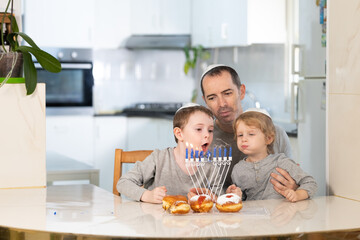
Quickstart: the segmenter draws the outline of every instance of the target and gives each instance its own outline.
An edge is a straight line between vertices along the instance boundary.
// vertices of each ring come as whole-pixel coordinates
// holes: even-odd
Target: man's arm
[[[289,189],[296,190],[298,187],[294,180],[289,174],[288,172],[280,168],[276,168],[279,173],[279,174],[271,173],[272,179],[270,180],[273,185],[274,185],[274,189],[281,194],[281,191],[286,191],[284,190]],[[276,132],[276,136],[274,146],[274,152],[277,153],[284,153],[287,157],[292,159],[292,155],[291,146],[289,139],[285,131],[280,127],[276,125],[275,126]]]

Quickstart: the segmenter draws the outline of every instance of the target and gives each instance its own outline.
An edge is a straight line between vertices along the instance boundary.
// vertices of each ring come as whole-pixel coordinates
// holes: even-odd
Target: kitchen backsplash
[[[143,102],[190,102],[195,83],[193,78],[184,74],[183,67],[185,60],[184,52],[180,50],[130,50],[122,48],[113,50],[95,50],[93,55],[94,63],[94,78],[95,82],[94,91],[94,105],[95,113],[105,113],[119,111],[132,104]]]
[[[243,108],[254,107],[255,100],[259,102],[261,107],[267,109],[277,123],[282,126],[287,130],[291,131],[295,126],[289,123],[290,115],[289,98],[289,78],[286,71],[285,44],[254,44],[253,45],[234,48],[225,48],[213,49],[211,52],[212,58],[206,62],[201,64],[196,75],[201,77],[202,68],[209,64],[216,63],[221,63],[226,64],[234,68],[238,73],[242,83],[246,85],[246,89],[249,93],[246,96],[243,102]],[[201,94],[200,84],[198,79],[196,85],[200,96]],[[196,100],[201,104],[204,104],[204,101],[200,97]]]
[[[210,64],[217,63],[227,64],[236,69],[248,92],[243,102],[243,108],[254,107],[255,100],[259,102],[261,107],[267,109],[275,120],[288,130],[286,125],[290,118],[289,97],[289,81],[285,69],[286,63],[285,44],[256,44],[248,46],[233,48],[225,48],[211,49],[211,59],[198,64],[197,72],[184,75],[183,68],[185,60],[184,52],[180,50],[129,50],[125,48],[106,50],[94,50],[94,77],[95,81],[94,96],[94,105],[95,113],[105,113],[119,111],[132,104],[142,102],[190,102],[193,89],[197,87],[198,95],[197,102],[204,105],[201,95],[199,79],[204,67]],[[293,123],[288,127],[293,129]]]

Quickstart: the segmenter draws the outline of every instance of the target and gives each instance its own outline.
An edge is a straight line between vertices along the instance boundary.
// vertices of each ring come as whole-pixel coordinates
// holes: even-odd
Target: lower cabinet
[[[127,150],[144,150],[163,149],[163,148],[175,146],[176,144],[173,133],[173,126],[172,119],[157,118],[139,117],[129,117],[128,120],[127,145]]]
[[[120,148],[126,151],[135,150],[151,150],[156,148],[160,149],[177,145],[176,144],[172,132],[172,119],[141,117],[109,116],[96,116],[94,122],[95,122],[94,135],[94,148],[95,168],[100,169],[100,181],[99,186],[104,189],[112,193],[115,149]],[[124,164],[123,169],[123,173],[129,171],[133,166],[133,164]]]
[[[100,170],[100,175],[99,186],[104,189],[108,191],[112,192],[113,182],[114,161],[115,151],[116,148],[126,148],[127,122],[127,118],[120,116],[105,116],[103,117],[95,117],[94,139],[95,139],[94,145],[93,147],[94,149],[95,167]]]
[[[55,116],[46,116],[46,152],[54,152],[87,164],[94,167],[94,155],[93,146],[94,142],[93,133],[94,120],[93,116],[89,115],[60,115]]]
[[[126,151],[133,150],[145,150],[162,149],[168,147],[172,147],[176,145],[173,134],[172,127],[172,119],[141,117],[111,116],[80,116],[47,116],[47,151],[55,152],[65,156],[90,165],[99,170],[99,186],[112,193],[115,149],[120,148]],[[124,164],[123,173],[131,169],[134,164]]]

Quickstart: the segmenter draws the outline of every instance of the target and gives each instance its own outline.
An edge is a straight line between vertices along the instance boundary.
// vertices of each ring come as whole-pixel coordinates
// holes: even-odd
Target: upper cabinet
[[[131,0],[131,34],[147,34],[151,35],[156,34],[190,34],[191,6],[191,0]]]
[[[54,0],[50,1],[44,0],[25,0],[24,3],[24,27],[25,31],[40,47],[92,47],[93,39],[94,4],[95,0],[79,0],[75,1],[71,0]]]
[[[95,0],[95,11],[96,11],[93,15],[94,20],[93,43],[93,47],[97,49],[116,49],[125,45],[125,40],[130,34],[130,4],[131,0]]]
[[[156,0],[54,0],[50,1],[44,0],[25,0],[24,5],[24,31],[41,47],[108,48],[118,48],[124,46],[126,39],[131,35],[176,35],[191,34],[193,46],[200,44],[206,47],[219,47],[248,45],[254,43],[284,43],[286,39],[286,0]]]
[[[117,48],[123,45],[124,40],[130,35],[130,0],[78,0],[74,1],[70,0],[26,0],[24,3],[24,23],[25,32],[41,47],[60,47],[83,48]]]
[[[192,2],[192,44],[196,45],[200,44],[207,48],[214,47],[237,46],[246,45],[256,43],[284,43],[286,40],[286,0],[225,0],[221,1],[217,0],[197,0]]]
[[[248,0],[248,39],[249,43],[286,43],[286,0]]]

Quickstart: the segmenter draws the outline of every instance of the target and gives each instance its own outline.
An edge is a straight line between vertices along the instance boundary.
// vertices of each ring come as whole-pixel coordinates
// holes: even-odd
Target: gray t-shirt
[[[232,160],[228,175],[225,181],[224,185],[224,189],[225,189],[232,184],[231,177],[231,173],[234,165],[247,156],[238,149],[234,133],[225,132],[219,128],[215,122],[214,126],[214,130],[213,141],[209,149],[213,149],[214,146],[218,147],[219,146],[232,146]],[[273,145],[275,153],[284,153],[287,157],[292,158],[292,154],[290,142],[288,137],[286,133],[283,129],[276,125],[275,126],[276,133],[275,140],[274,145]]]
[[[197,187],[208,187],[206,188],[212,187],[215,183],[207,183],[207,178],[209,182],[210,180],[209,176],[213,173],[213,165],[209,163],[204,163],[203,169],[199,168],[195,174],[190,176],[183,171],[176,162],[174,155],[174,148],[167,148],[162,150],[155,149],[144,161],[140,162],[141,161],[136,162],[134,167],[120,178],[117,184],[117,190],[122,194],[136,201],[140,201],[142,194],[147,190],[152,190],[157,187],[165,186],[167,190],[167,195],[182,195],[186,196],[190,189],[194,187],[193,180]],[[215,186],[213,190],[216,191],[219,189]]]
[[[278,167],[286,170],[299,186],[299,189],[305,189],[308,193],[309,197],[311,197],[317,192],[317,184],[314,178],[303,171],[294,161],[282,154],[270,154],[264,159],[257,162],[247,162],[246,160],[238,162],[234,167],[231,176],[233,182],[236,186],[240,187],[243,193],[243,200],[258,200],[280,198],[284,198],[283,196],[275,191],[270,181],[271,178],[270,173],[277,173],[275,168]]]

